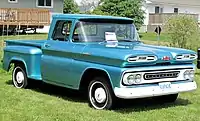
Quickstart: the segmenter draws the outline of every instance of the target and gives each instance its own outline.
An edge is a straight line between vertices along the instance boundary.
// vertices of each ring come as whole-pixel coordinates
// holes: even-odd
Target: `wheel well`
[[[105,71],[97,69],[87,69],[84,73],[81,79],[81,82],[79,88],[80,90],[85,92],[87,89],[89,84],[92,80],[93,79],[96,77],[104,77],[109,80],[108,84],[109,82],[110,86],[112,86],[110,82],[110,79],[108,75]]]
[[[25,68],[25,64],[21,61],[17,60],[12,60],[9,65],[8,71],[11,69],[14,64],[14,66],[19,65],[23,65]]]

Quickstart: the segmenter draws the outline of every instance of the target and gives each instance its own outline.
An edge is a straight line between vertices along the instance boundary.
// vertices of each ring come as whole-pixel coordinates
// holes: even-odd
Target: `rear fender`
[[[19,62],[19,63],[23,63],[26,70],[25,70],[27,74],[28,75],[29,75],[27,69],[27,65],[23,59],[21,58],[16,57],[12,57],[8,62],[5,62],[5,60],[3,66],[4,70],[9,71],[11,67],[11,64],[15,64]]]

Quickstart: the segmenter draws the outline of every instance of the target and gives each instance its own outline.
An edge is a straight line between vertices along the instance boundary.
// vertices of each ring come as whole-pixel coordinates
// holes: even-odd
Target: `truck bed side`
[[[43,79],[41,77],[41,75],[40,64],[42,52],[41,48],[43,44],[46,40],[37,41],[27,40],[20,41],[18,40],[8,40],[10,41],[6,41],[6,46],[4,49],[3,67],[4,69],[8,71],[10,67],[10,64],[16,62],[22,62],[24,65],[25,66],[28,78],[39,80]]]

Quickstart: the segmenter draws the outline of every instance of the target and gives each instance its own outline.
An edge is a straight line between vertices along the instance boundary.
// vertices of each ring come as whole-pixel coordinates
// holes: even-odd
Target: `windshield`
[[[75,30],[73,36],[73,41],[76,42],[100,42],[109,41],[126,42],[139,41],[139,37],[135,27],[130,21],[123,21],[117,22],[114,21],[110,22],[106,21],[102,22],[103,21],[97,22],[97,20],[94,22],[90,22],[92,21],[87,22],[85,21],[81,21],[76,24]]]

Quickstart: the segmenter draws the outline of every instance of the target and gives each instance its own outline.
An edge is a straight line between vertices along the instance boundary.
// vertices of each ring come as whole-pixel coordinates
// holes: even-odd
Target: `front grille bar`
[[[177,78],[179,75],[180,71],[175,71],[171,72],[166,72],[152,73],[145,73],[144,75],[144,79],[147,80],[160,79],[173,78]]]

